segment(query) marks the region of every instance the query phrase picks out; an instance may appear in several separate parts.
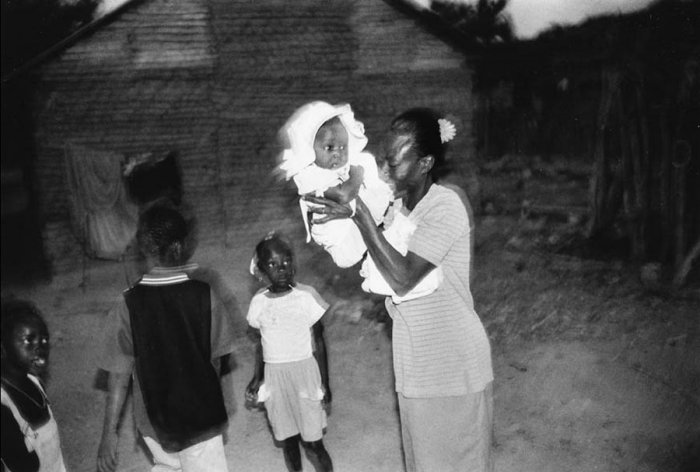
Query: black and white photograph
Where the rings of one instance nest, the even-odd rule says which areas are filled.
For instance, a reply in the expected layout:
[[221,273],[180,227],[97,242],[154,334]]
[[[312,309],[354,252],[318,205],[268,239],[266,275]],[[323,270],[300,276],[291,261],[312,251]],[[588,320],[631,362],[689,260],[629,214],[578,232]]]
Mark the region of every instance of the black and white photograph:
[[2,0],[1,263],[1,471],[6,472],[700,472],[700,0]]

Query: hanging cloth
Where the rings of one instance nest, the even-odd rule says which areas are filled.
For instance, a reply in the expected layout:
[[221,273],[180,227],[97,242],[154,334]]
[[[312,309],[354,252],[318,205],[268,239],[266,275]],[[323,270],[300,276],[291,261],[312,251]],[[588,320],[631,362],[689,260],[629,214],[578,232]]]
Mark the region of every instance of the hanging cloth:
[[83,243],[87,256],[108,259],[119,259],[135,234],[138,211],[136,206],[129,200],[122,177],[121,164],[124,158],[120,153],[96,150],[69,143],[66,147],[66,165],[72,223],[76,237]]

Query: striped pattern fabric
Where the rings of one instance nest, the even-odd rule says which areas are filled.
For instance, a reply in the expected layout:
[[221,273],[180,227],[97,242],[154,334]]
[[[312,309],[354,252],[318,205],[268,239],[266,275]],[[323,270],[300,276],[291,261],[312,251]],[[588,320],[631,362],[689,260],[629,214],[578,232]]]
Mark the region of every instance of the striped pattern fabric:
[[408,217],[418,226],[409,243],[410,251],[443,269],[444,281],[440,288],[427,296],[394,305],[388,297],[386,303],[388,311],[393,320],[393,358],[397,391],[410,398],[462,395],[482,391],[493,378],[490,344],[483,326],[475,310],[470,290],[471,234],[468,214],[458,195],[448,188],[434,184]]
[[156,286],[161,286],[170,285],[182,282],[189,280],[189,277],[185,274],[180,274],[167,277],[151,277],[147,275],[144,275],[139,283],[139,284],[143,285]]
[[198,263],[190,263],[181,266],[171,267],[155,267],[148,273],[143,275],[139,283],[145,285],[157,286],[158,285],[167,285],[174,284],[186,281],[190,279],[188,273],[199,269]]

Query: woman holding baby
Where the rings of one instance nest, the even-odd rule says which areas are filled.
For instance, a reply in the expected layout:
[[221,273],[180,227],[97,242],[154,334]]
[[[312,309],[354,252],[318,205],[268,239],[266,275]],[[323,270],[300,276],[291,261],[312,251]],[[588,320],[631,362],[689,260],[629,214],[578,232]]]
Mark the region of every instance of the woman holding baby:
[[405,295],[436,269],[442,272],[441,285],[431,293],[397,303],[391,296],[386,299],[387,310],[392,319],[393,362],[399,406],[406,471],[492,471],[491,447],[493,416],[492,384],[493,378],[490,344],[483,326],[475,310],[470,288],[471,248],[471,226],[467,209],[459,194],[449,187],[439,184],[434,176],[444,167],[446,145],[455,135],[455,126],[431,109],[416,108],[406,111],[393,119],[385,140],[385,155],[380,159],[396,199],[402,198],[402,213],[416,225],[404,254],[389,243],[362,199],[358,197],[354,211],[347,206],[322,197],[304,197],[317,205],[310,210],[317,214],[314,224],[350,217],[359,229],[372,260],[385,280],[398,296]]

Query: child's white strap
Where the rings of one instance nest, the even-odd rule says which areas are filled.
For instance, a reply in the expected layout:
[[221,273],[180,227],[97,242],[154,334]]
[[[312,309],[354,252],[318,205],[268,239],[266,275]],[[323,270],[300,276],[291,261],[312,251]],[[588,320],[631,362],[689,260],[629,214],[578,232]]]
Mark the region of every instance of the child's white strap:
[[303,198],[299,198],[299,203],[306,233],[306,241],[307,243],[311,241],[310,224],[309,225],[308,213],[309,205]]
[[353,200],[349,202],[349,205],[352,210],[352,212],[350,216],[351,217],[355,216],[356,212],[356,201],[354,198]]

